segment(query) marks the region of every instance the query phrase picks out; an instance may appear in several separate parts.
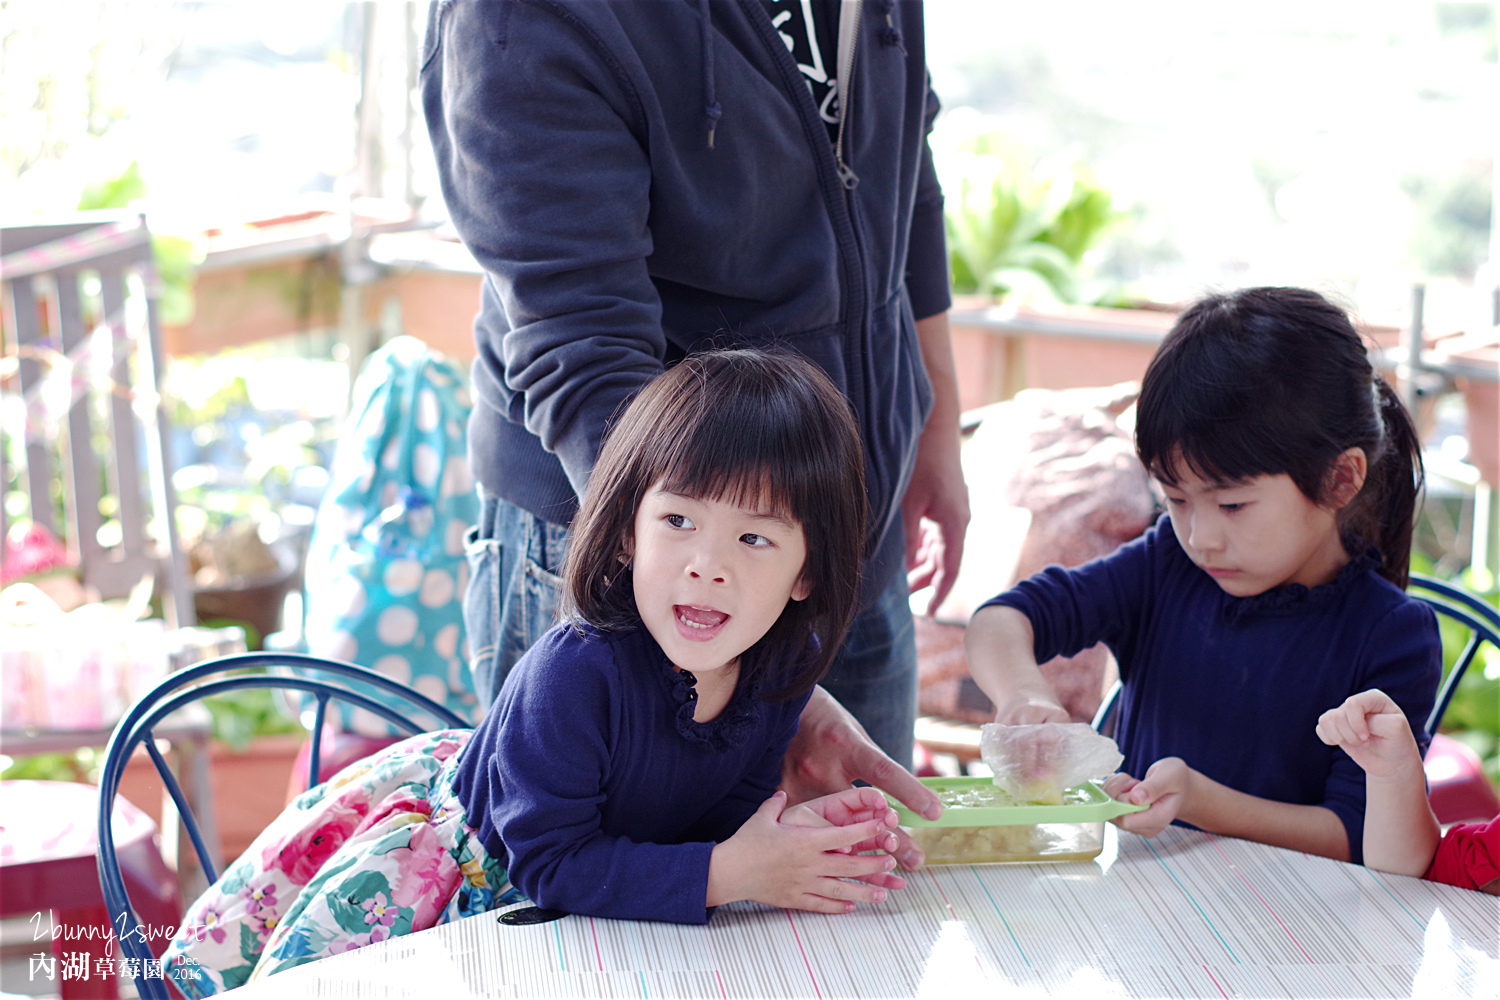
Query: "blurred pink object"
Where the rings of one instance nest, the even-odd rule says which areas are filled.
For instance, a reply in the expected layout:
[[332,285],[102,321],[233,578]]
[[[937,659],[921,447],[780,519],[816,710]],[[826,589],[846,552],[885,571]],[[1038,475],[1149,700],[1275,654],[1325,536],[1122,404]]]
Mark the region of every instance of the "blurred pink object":
[[1500,797],[1486,776],[1479,756],[1470,746],[1439,732],[1434,735],[1424,761],[1424,769],[1429,788],[1429,801],[1440,824],[1468,821],[1487,821],[1500,815]]
[[23,577],[47,571],[60,566],[64,567],[73,565],[63,544],[45,527],[35,523],[15,525],[6,537],[3,567],[0,567],[0,585],[7,584]]

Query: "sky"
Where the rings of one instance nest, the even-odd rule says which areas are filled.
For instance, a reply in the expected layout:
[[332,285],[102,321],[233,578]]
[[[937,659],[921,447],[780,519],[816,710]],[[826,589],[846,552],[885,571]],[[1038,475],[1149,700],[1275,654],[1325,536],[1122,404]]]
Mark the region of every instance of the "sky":
[[1432,3],[1267,0],[1253,5],[1174,2],[1033,4],[968,0],[928,0],[928,52],[935,88],[954,117],[982,107],[984,121],[1029,141],[1040,154],[1073,148],[1122,203],[1147,206],[1143,227],[1156,231],[1181,254],[1140,282],[1148,297],[1179,300],[1215,284],[1291,281],[1319,286],[1382,315],[1404,312],[1413,280],[1433,280],[1433,309],[1456,308],[1464,282],[1430,278],[1409,247],[1422,211],[1402,189],[1414,177],[1491,177],[1500,140],[1500,76],[1495,66],[1493,12],[1488,33],[1452,28],[1495,4],[1448,4],[1446,33]]

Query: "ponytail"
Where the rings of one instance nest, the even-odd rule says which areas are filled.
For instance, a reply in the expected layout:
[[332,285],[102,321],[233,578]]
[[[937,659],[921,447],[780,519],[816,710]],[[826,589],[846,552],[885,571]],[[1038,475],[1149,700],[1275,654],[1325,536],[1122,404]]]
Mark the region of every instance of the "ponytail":
[[1352,536],[1345,546],[1352,548],[1352,544],[1377,545],[1382,555],[1381,575],[1402,589],[1407,587],[1416,507],[1423,482],[1423,471],[1420,442],[1412,417],[1392,387],[1380,375],[1374,374],[1373,381],[1378,403],[1378,413],[1384,432],[1375,454],[1371,455],[1365,485],[1341,518],[1346,536]]

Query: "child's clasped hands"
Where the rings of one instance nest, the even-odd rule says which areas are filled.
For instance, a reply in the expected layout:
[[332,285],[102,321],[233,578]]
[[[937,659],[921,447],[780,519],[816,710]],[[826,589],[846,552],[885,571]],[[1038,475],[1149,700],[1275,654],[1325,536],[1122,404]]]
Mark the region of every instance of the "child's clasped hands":
[[[738,899],[751,899],[772,905],[828,913],[850,913],[858,902],[877,903],[886,900],[887,890],[904,888],[905,880],[894,874],[897,816],[881,792],[869,787],[855,787],[789,807],[786,792],[776,791],[734,835],[715,847],[710,871],[707,902],[710,907]],[[776,864],[765,864],[767,856],[779,859]]]

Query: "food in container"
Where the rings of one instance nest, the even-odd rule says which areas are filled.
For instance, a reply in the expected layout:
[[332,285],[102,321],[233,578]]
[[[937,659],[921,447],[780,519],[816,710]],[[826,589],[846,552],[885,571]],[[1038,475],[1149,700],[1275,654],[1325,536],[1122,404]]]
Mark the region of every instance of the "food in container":
[[985,777],[922,778],[944,805],[944,814],[934,822],[917,815],[895,800],[890,803],[897,811],[903,828],[926,855],[928,864],[1076,861],[1092,859],[1102,851],[1104,821],[1146,808],[1115,801],[1104,792],[1098,779],[1064,790],[1061,804],[1042,805],[1020,802]]

